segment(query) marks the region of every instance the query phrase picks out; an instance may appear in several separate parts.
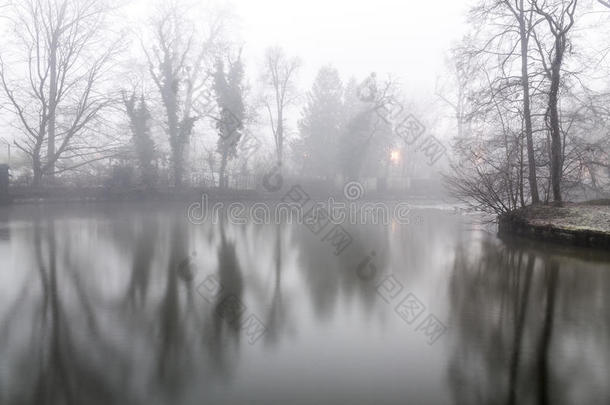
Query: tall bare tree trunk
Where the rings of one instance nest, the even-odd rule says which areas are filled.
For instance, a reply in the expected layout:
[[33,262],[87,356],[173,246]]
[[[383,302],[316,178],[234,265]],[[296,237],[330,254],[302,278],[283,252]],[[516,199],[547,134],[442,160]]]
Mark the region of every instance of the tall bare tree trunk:
[[523,91],[523,107],[525,130],[527,146],[528,166],[528,181],[529,181],[532,204],[538,204],[540,201],[538,190],[536,171],[536,166],[533,142],[533,136],[531,114],[529,81],[528,62],[528,55],[529,33],[526,29],[523,8],[523,0],[521,0],[521,12],[519,21],[519,25],[521,41],[521,83]]
[[557,37],[555,45],[555,56],[551,68],[551,84],[549,92],[549,119],[551,143],[551,183],[554,201],[557,202],[562,202],[561,189],[562,165],[562,145],[558,106],[558,95],[561,75],[560,70],[562,62],[564,47],[562,37]]
[[295,102],[296,92],[294,86],[295,76],[300,66],[300,61],[295,58],[288,59],[281,48],[269,48],[266,53],[266,71],[263,78],[268,89],[271,94],[270,99],[265,101],[266,107],[268,112],[277,154],[277,162],[280,172],[283,162],[284,128],[284,123],[283,119],[285,108]]
[[182,186],[184,174],[184,159],[183,148],[180,146],[175,146],[172,151],[173,169],[174,183],[174,187],[178,188]]
[[49,102],[48,127],[47,131],[48,135],[47,152],[47,160],[44,168],[50,178],[54,178],[55,168],[55,140],[56,112],[57,106],[56,102],[57,98],[57,39],[55,33],[50,48],[49,65],[50,71],[49,94]]
[[219,187],[224,189],[228,187],[226,176],[226,168],[228,160],[228,154],[225,150],[222,155],[220,170],[219,175]]
[[278,165],[281,169],[283,162],[283,143],[284,139],[283,126],[283,112],[280,108],[278,112],[277,133],[277,149]]
[[[563,164],[563,156],[562,139],[558,106],[559,90],[561,78],[561,70],[564,54],[568,41],[567,37],[568,33],[574,24],[574,16],[578,0],[571,0],[559,10],[555,8],[551,12],[545,11],[544,7],[550,7],[545,3],[540,7],[536,0],[533,3],[536,13],[544,17],[548,23],[550,31],[554,39],[554,51],[549,63],[549,69],[545,64],[545,69],[550,82],[550,87],[548,97],[548,106],[547,117],[548,121],[550,142],[551,182],[551,187],[554,201],[558,203],[562,202],[561,189],[561,183]],[[544,60],[544,52],[540,49],[541,58]]]
[[37,187],[41,184],[42,176],[42,171],[40,159],[39,155],[34,155],[32,159],[33,159],[33,175],[32,186]]

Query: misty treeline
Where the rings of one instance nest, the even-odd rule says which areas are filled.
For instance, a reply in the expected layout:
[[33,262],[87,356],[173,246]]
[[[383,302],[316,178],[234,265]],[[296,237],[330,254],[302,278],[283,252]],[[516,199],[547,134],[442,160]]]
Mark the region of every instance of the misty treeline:
[[14,182],[35,186],[55,184],[89,185],[112,184],[143,187],[200,185],[225,188],[240,185],[235,179],[247,179],[274,167],[299,175],[332,181],[336,178],[357,179],[365,173],[377,177],[388,171],[390,151],[401,144],[392,134],[387,105],[401,99],[399,84],[390,77],[378,78],[375,74],[343,83],[338,71],[329,65],[320,68],[310,90],[297,88],[302,61],[279,47],[270,46],[257,62],[245,63],[243,49],[249,45],[234,36],[235,17],[229,8],[177,1],[160,1],[147,8],[148,17],[130,18],[123,4],[109,0],[25,0],[5,3],[2,10],[6,17],[7,40],[2,46],[0,65],[2,100],[1,114],[16,152],[12,164]]
[[610,139],[608,128],[610,98],[607,32],[609,4],[603,1],[569,0],[479,0],[469,13],[470,31],[452,50],[452,79],[446,88],[440,88],[438,93],[452,109],[457,123],[457,134],[454,145],[454,161],[448,183],[456,195],[478,207],[498,213],[506,212],[526,205],[606,195],[610,188]]

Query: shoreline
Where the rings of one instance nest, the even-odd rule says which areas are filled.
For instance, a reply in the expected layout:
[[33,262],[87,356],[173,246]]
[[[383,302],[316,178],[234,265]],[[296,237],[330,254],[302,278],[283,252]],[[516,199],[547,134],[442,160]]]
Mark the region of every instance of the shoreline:
[[[37,204],[76,203],[107,202],[142,202],[146,201],[165,202],[194,202],[201,201],[203,194],[211,201],[280,201],[291,187],[285,187],[276,191],[267,191],[261,188],[243,190],[197,187],[186,187],[179,189],[169,187],[153,189],[134,189],[92,187],[86,188],[60,187],[31,189],[33,188],[11,188],[9,196],[0,202],[0,206],[13,206]],[[374,192],[363,196],[357,200],[370,202],[379,201],[414,201],[433,202],[444,201],[448,198],[442,195],[434,196],[422,195],[417,193],[391,192]],[[330,198],[340,201],[347,199],[341,190],[335,190],[307,188],[308,197],[316,201],[324,201]]]
[[566,203],[561,206],[544,205],[530,206],[516,210],[498,217],[498,235],[513,235],[539,241],[547,241],[560,244],[600,249],[610,249],[610,200],[598,200],[580,203]]

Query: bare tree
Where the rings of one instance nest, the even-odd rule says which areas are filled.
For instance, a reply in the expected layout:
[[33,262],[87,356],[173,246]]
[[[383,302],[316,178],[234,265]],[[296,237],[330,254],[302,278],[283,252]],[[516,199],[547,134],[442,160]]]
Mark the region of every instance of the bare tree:
[[219,137],[217,144],[217,150],[221,157],[219,177],[219,187],[224,188],[228,188],[228,180],[226,173],[228,161],[237,156],[238,146],[243,135],[245,110],[243,88],[244,67],[241,58],[241,50],[236,59],[234,60],[229,59],[227,68],[225,71],[225,65],[222,60],[218,60],[214,77],[214,88],[218,106],[219,118],[215,119]]
[[143,94],[138,98],[134,89],[128,97],[126,93],[123,94],[123,102],[125,107],[125,111],[129,119],[129,124],[131,132],[134,151],[137,159],[140,178],[143,185],[149,188],[153,186],[155,179],[155,175],[153,167],[153,161],[155,153],[155,146],[150,133],[150,119],[151,117],[146,100]]
[[[31,159],[33,172],[33,185],[39,185],[43,176],[53,177],[58,172],[72,169],[103,157],[105,149],[95,147],[83,141],[83,135],[93,130],[101,111],[110,105],[113,101],[102,92],[103,81],[108,77],[108,68],[119,48],[117,40],[109,43],[104,28],[104,19],[109,7],[106,2],[97,0],[27,0],[13,3],[9,9],[17,39],[17,49],[11,53],[11,62],[0,58],[0,79],[2,88],[17,119],[17,128],[24,134],[24,138],[14,141],[15,145]],[[55,168],[61,158],[72,163],[60,169]]]
[[533,204],[538,204],[540,200],[537,181],[535,156],[533,140],[532,115],[530,101],[529,51],[529,43],[535,24],[533,17],[533,9],[525,9],[524,0],[514,0],[514,5],[512,0],[503,0],[502,2],[509,11],[513,14],[518,25],[520,46],[521,74],[520,81],[523,93],[523,117],[527,148],[528,166],[528,177],[530,188],[530,192]]
[[159,14],[152,24],[154,32],[153,44],[149,46],[143,45],[151,76],[160,94],[166,117],[165,128],[171,149],[174,186],[178,187],[182,185],[185,168],[185,149],[189,143],[195,122],[204,114],[205,106],[213,102],[206,91],[211,85],[210,63],[214,58],[217,43],[223,28],[223,20],[221,15],[213,15],[207,23],[207,32],[203,33],[197,31],[187,17],[187,11],[174,1],[159,8]]
[[[569,46],[568,34],[573,25],[577,0],[482,0],[471,12],[476,34],[458,52],[458,58],[478,67],[482,75],[469,74],[465,85],[470,88],[467,102],[474,103],[469,118],[475,127],[474,132],[479,134],[479,139],[464,139],[466,146],[458,144],[456,151],[465,163],[456,169],[458,175],[452,179],[454,189],[472,199],[476,193],[486,192],[485,199],[492,195],[501,202],[502,210],[516,208],[515,195],[519,192],[520,206],[526,204],[523,176],[526,170],[532,204],[541,202],[538,183],[542,183],[540,191],[544,192],[544,200],[548,201],[550,188],[554,201],[561,202],[561,178],[569,174],[571,182],[578,178],[579,160],[575,157],[583,155],[575,143],[565,139],[570,123],[561,121],[559,109],[559,92],[569,93],[568,75],[562,69],[565,54]],[[547,144],[535,143],[535,132],[547,133]],[[506,188],[506,193],[502,189],[482,190],[480,184]],[[569,154],[569,167],[564,167],[567,152]],[[494,135],[502,128],[502,136]],[[579,110],[575,104],[572,111]]]
[[548,3],[544,1],[540,6],[537,0],[533,0],[534,11],[545,19],[553,39],[551,50],[544,51],[542,42],[539,37],[535,36],[538,48],[547,77],[550,82],[548,93],[548,102],[547,119],[551,141],[550,155],[551,165],[551,179],[553,198],[555,202],[562,202],[561,184],[563,165],[562,133],[559,112],[559,95],[562,73],[562,66],[569,39],[568,34],[574,25],[574,16],[578,0],[559,0]]
[[274,138],[277,156],[277,163],[281,168],[283,161],[283,154],[285,131],[284,121],[286,108],[295,101],[297,95],[294,82],[299,68],[301,64],[299,59],[295,58],[288,58],[280,47],[274,47],[267,50],[265,56],[265,62],[263,79],[267,92],[264,102],[268,113],[271,127]]
[[[441,85],[437,82],[435,93],[451,110],[456,121],[457,129],[457,138],[461,139],[466,136],[469,113],[468,108],[473,103],[468,103],[469,93],[469,82],[476,73],[477,65],[471,61],[467,49],[460,46],[451,50],[451,76],[448,82]],[[456,92],[450,96],[448,93],[452,93],[452,90]],[[446,90],[448,86],[451,90]]]
[[485,85],[469,98],[476,101],[476,106],[467,108],[471,111],[469,118],[471,129],[469,136],[457,139],[453,149],[458,162],[452,164],[453,174],[445,177],[446,182],[455,197],[478,209],[499,214],[508,212],[525,205],[523,181],[524,161],[523,156],[523,134],[521,122],[512,110],[515,90],[515,86],[498,86],[498,82],[503,82],[506,78],[502,76],[491,76],[497,73],[493,68],[482,65],[478,71],[474,71],[470,81],[477,82],[481,80]]
[[[530,53],[530,40],[534,34],[534,30],[540,21],[530,4],[530,0],[496,0],[484,1],[473,9],[472,15],[482,26],[491,27],[492,31],[479,51],[496,59],[498,75],[498,87],[517,86],[521,88],[520,113],[526,142],[528,177],[531,200],[534,205],[540,202],[538,186],[536,163],[536,153],[534,143],[534,136],[531,87],[535,87],[534,76],[530,72],[530,65],[534,61]],[[518,61],[519,69],[512,67],[512,60]]]
[[388,164],[387,155],[393,144],[402,136],[398,127],[404,119],[405,104],[401,99],[398,82],[390,76],[381,82],[377,82],[377,74],[373,72],[361,83],[355,88],[346,88],[344,95],[345,102],[343,114],[343,120],[338,141],[337,157],[344,177],[351,180],[356,180],[365,172],[371,173],[383,171],[387,172]]

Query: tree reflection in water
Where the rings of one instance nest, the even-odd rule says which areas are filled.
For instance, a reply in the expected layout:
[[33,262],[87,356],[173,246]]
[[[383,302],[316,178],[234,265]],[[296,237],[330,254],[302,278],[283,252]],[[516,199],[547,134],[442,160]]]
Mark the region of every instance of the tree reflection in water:
[[[309,372],[309,382],[335,378],[337,370],[345,374],[345,381],[360,377],[384,385],[388,361],[405,357],[422,363],[437,355],[438,379],[434,386],[413,385],[411,379],[386,398],[388,403],[410,391],[425,399],[445,389],[454,403],[509,404],[532,403],[608,403],[610,316],[608,258],[580,257],[561,248],[558,253],[532,244],[506,243],[490,238],[475,241],[433,211],[419,227],[354,226],[348,229],[354,240],[349,252],[336,256],[305,225],[234,225],[226,222],[189,225],[182,209],[165,208],[72,212],[63,215],[33,210],[24,221],[9,222],[10,238],[1,242],[0,276],[12,283],[4,289],[0,314],[0,403],[14,404],[181,403],[221,402],[234,389],[254,385],[258,377],[266,388],[256,392],[260,398],[275,398],[265,383],[281,377],[289,380],[277,390],[318,393],[315,385],[301,384],[300,374]],[[376,283],[359,278],[355,270],[368,254],[379,275],[393,272],[412,291],[422,293],[431,309],[448,306],[450,313],[449,332],[430,350],[376,293]],[[251,346],[242,320],[254,313],[268,329],[259,342]],[[208,303],[196,290],[207,275],[215,276],[224,289]],[[370,400],[354,387],[351,392],[339,384],[332,393],[362,404]],[[243,311],[227,312],[226,299],[243,304]],[[451,358],[446,369],[441,356],[448,352]],[[244,390],[239,398],[248,398],[253,392]],[[273,370],[269,362],[286,369]],[[365,362],[367,369],[351,366]],[[432,282],[429,274],[441,275]],[[448,285],[449,297],[441,294]]]
[[[610,272],[605,271],[607,256],[601,259],[575,257],[558,249],[549,252],[545,247],[533,248],[530,242],[486,240],[482,243],[480,252],[470,246],[458,245],[450,285],[450,297],[456,340],[449,370],[449,378],[455,403],[508,404],[606,403],[610,397],[607,385],[609,375],[607,350],[610,345],[610,301],[606,294],[610,285]],[[593,368],[587,366],[597,355],[602,357],[603,367]]]

